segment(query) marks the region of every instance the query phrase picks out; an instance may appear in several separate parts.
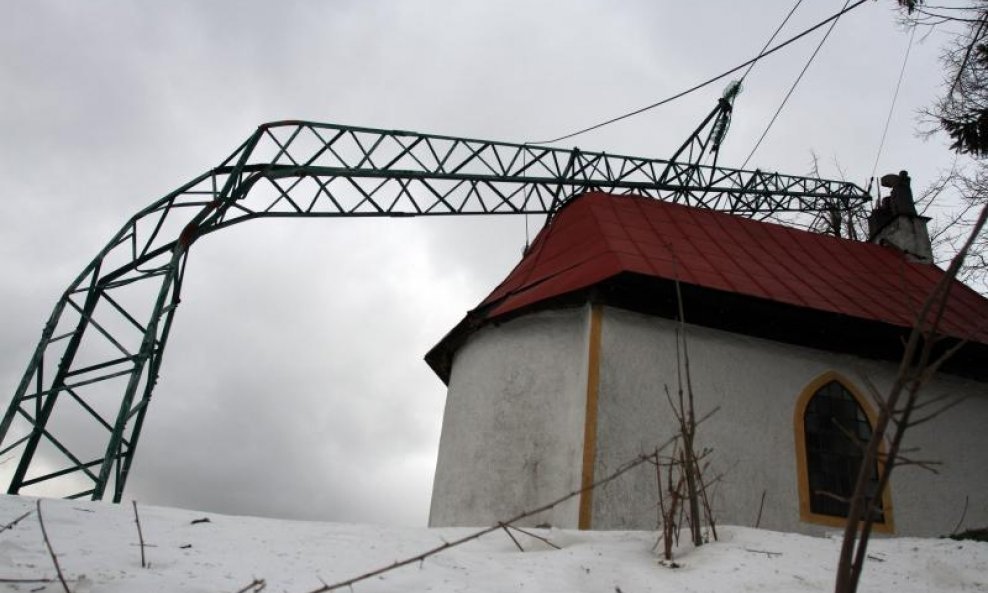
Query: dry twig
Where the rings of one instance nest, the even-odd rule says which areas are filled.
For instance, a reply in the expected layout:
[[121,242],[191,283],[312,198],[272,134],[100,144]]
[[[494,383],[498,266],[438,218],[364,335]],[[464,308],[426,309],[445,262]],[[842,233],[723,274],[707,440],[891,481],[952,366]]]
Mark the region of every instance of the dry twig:
[[746,548],[743,549],[748,552],[764,554],[769,557],[781,556],[782,554],[781,552],[777,552],[765,550]]
[[15,526],[22,520],[30,515],[34,511],[27,511],[12,521],[0,527],[0,532],[2,532],[11,529]]
[[518,527],[513,525],[505,525],[509,528],[524,534],[532,538],[539,540],[557,550],[560,550],[561,548],[548,539],[539,535]]
[[761,497],[760,503],[756,520],[754,527],[759,528],[765,501],[767,490],[763,490]]
[[957,523],[951,533],[952,536],[957,534],[959,532],[964,520],[965,519],[969,504],[969,495],[965,495],[965,501],[963,509],[960,517]]
[[514,536],[509,530],[506,524],[501,523],[500,526],[503,530],[508,536],[518,549],[519,551],[524,552],[525,550]]
[[[631,470],[655,458],[656,453],[645,455],[643,454],[621,466],[610,474],[582,488],[573,491],[555,500],[534,509],[520,513],[509,520],[496,523],[492,526],[477,531],[456,540],[447,542],[419,554],[376,569],[355,577],[331,584],[326,584],[308,593],[321,593],[351,587],[356,583],[370,579],[402,567],[422,562],[427,558],[449,549],[477,539],[483,536],[503,528],[509,525],[546,511],[585,492],[590,491],[614,480]],[[674,440],[672,438],[656,450],[662,450]]]
[[266,588],[266,581],[263,579],[255,579],[250,583],[242,588],[237,590],[235,593],[259,593]]
[[52,560],[59,580],[65,592],[66,593],[71,593],[60,567],[60,566],[55,553],[52,547],[46,531],[41,510],[41,501],[39,498],[36,502],[36,511],[45,544]]
[[139,517],[136,500],[132,501],[136,525],[140,543],[141,563],[142,568],[147,568],[147,565],[145,551],[145,543],[142,532],[142,529]]

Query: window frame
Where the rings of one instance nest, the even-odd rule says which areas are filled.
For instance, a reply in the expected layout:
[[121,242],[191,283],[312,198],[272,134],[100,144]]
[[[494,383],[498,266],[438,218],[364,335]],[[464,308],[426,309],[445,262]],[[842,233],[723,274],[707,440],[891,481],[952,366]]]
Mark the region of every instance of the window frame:
[[[832,382],[837,382],[850,394],[864,412],[873,432],[877,419],[877,414],[869,399],[864,396],[853,383],[835,371],[826,371],[805,385],[796,402],[793,419],[796,450],[798,493],[799,497],[799,513],[801,521],[834,527],[844,527],[847,521],[846,517],[816,513],[811,510],[811,500],[806,445],[805,422],[805,413],[811,399],[821,388]],[[894,516],[889,483],[882,492],[884,523],[873,523],[873,531],[884,533],[894,533]],[[879,450],[883,455],[886,451],[886,444],[883,439]],[[880,458],[878,465],[880,472],[884,464]]]

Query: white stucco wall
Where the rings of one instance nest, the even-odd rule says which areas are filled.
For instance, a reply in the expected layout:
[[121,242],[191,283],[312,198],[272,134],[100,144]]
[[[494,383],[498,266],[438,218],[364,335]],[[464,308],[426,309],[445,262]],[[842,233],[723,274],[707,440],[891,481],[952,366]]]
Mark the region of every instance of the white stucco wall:
[[[460,349],[453,360],[432,501],[430,525],[488,525],[541,505],[579,487],[582,472],[587,394],[590,306],[578,309],[542,312],[478,330]],[[837,372],[866,394],[864,376],[885,392],[894,378],[896,365],[690,326],[688,341],[698,416],[720,407],[698,430],[698,448],[712,447],[710,475],[723,475],[714,489],[713,505],[718,524],[754,525],[763,491],[766,499],[760,526],[770,529],[820,534],[836,529],[800,520],[794,418],[798,396],[813,380],[827,372]],[[941,374],[925,391],[926,397],[967,396],[966,400],[934,421],[909,429],[905,447],[919,447],[912,457],[941,462],[938,476],[914,467],[898,467],[892,479],[891,498],[896,535],[942,535],[953,530],[969,497],[964,527],[988,526],[988,385]],[[605,306],[602,314],[594,476],[599,479],[639,454],[650,452],[677,430],[663,387],[676,396],[675,322]],[[653,529],[656,524],[656,476],[650,466],[642,466],[592,494],[592,529]],[[578,497],[527,523],[569,528],[579,525]]]
[[[721,409],[698,429],[698,448],[713,447],[711,474],[723,474],[714,501],[717,522],[724,524],[754,525],[763,490],[767,496],[760,526],[770,529],[814,533],[831,532],[834,528],[800,522],[799,512],[793,412],[800,393],[813,379],[828,371],[837,371],[864,391],[863,375],[884,392],[894,377],[896,365],[788,345],[699,327],[689,327],[688,340],[698,417],[717,406]],[[945,394],[968,395],[968,399],[934,421],[909,430],[905,447],[921,447],[912,457],[942,461],[939,476],[911,466],[898,468],[892,478],[892,504],[898,535],[940,535],[951,532],[961,515],[966,495],[970,498],[965,524],[974,527],[988,524],[988,385],[942,375],[924,391],[928,398]],[[641,452],[647,452],[674,433],[674,421],[662,387],[667,384],[674,397],[677,388],[674,322],[607,307],[603,313],[596,475],[600,477]],[[634,472],[595,493],[592,525],[594,529],[655,528],[656,479],[653,469]]]
[[[536,507],[579,487],[581,476],[587,373],[589,307],[538,313],[479,330],[456,352],[450,377],[431,506],[430,526],[488,525]],[[576,528],[578,520],[578,500],[574,499],[549,513],[531,518],[527,525],[548,523],[556,527]]]

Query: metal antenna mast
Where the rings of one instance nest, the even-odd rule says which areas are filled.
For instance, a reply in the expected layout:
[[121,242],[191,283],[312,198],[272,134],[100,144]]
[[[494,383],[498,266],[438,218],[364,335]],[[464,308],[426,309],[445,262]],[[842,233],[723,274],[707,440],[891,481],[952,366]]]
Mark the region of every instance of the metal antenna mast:
[[[746,215],[829,211],[835,202],[852,211],[870,200],[866,192],[852,183],[699,165],[699,158],[688,163],[516,144],[297,121],[265,123],[217,167],[200,175],[132,216],[62,294],[42,332],[41,338],[0,424],[0,457],[16,452],[18,461],[7,492],[15,494],[37,485],[70,498],[121,499],[159,372],[179,299],[189,248],[199,237],[237,223],[258,218],[402,216],[442,216],[468,214],[549,214],[582,192],[593,189],[644,196]],[[711,121],[731,112],[723,99],[695,136]],[[718,134],[712,134],[698,150],[716,149]],[[62,463],[54,468],[40,462],[39,452]],[[80,417],[90,428],[89,436],[79,437]]]

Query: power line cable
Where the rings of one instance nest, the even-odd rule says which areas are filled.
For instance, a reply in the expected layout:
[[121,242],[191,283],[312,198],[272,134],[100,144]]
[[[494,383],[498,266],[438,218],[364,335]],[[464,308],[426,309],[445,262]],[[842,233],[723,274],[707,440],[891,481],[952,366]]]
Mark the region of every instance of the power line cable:
[[788,46],[863,4],[869,0],[860,0],[824,20],[783,42],[747,61],[718,75],[681,92],[660,101],[582,129],[550,140],[530,141],[525,143],[530,145],[543,144],[550,144],[571,138],[603,127],[634,116],[668,103],[696,91],[722,79]]
[[879,161],[883,151],[894,109],[903,79],[917,27],[913,26],[900,70],[898,78],[887,118],[885,124],[871,174],[870,179],[874,179]]
[[[782,21],[759,51],[757,55],[759,58],[765,55],[766,51],[791,18],[803,1],[804,0],[797,0]],[[527,253],[530,245],[529,216],[527,212],[524,216],[525,230],[525,245],[523,253]],[[739,84],[743,83],[754,67],[758,60],[752,60],[738,82]],[[523,152],[523,170],[527,168],[527,152]],[[536,144],[539,142],[527,142],[524,144]]]
[[[758,53],[759,58],[765,55],[766,50],[785,26],[798,8],[803,0],[798,0],[774,32]],[[757,61],[753,61],[741,77],[740,82],[743,82],[750,73]]]
[[829,27],[797,77],[789,89],[770,121],[740,168],[744,168],[752,158],[759,147],[776,121],[779,115],[805,74],[815,58],[837,24],[840,15],[847,11],[847,6],[850,0],[846,0],[843,9],[831,22]]

